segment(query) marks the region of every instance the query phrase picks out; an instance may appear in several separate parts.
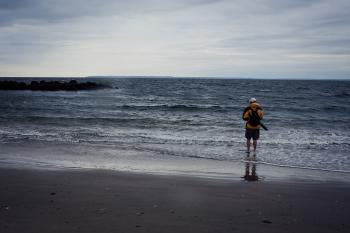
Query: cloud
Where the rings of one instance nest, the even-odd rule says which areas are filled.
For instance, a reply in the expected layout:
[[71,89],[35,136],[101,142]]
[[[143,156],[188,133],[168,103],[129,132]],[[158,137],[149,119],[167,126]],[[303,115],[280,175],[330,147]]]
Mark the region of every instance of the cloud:
[[350,18],[349,14],[350,4],[347,0],[324,1],[318,0],[290,0],[286,1],[272,0],[233,1],[229,0],[195,0],[189,1],[143,0],[118,1],[78,0],[74,1],[62,0],[0,0],[0,75],[64,75],[156,75],[203,76],[240,76],[259,77],[282,76],[295,77],[350,77],[350,68],[346,68],[349,63],[350,45]]
[[149,0],[130,0],[126,1],[118,0],[108,0],[104,1],[94,0],[77,0],[73,1],[69,0],[48,0],[44,1],[40,0],[0,0],[0,16],[2,25],[7,25],[17,23],[50,22],[64,21],[82,17],[92,17],[120,15],[128,16],[134,14],[162,11],[170,11],[193,6],[194,5],[208,4],[218,1],[208,0],[171,1]]

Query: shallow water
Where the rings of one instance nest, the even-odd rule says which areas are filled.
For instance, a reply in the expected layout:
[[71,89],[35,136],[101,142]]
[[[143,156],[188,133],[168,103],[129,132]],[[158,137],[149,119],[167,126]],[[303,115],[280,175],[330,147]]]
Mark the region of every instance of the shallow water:
[[[244,123],[241,119],[241,115],[250,97],[256,97],[263,107],[265,112],[264,123],[270,131],[262,131],[258,149],[257,163],[270,165],[336,171],[350,172],[349,152],[350,120],[350,81],[237,80],[200,79],[118,78],[94,78],[89,80],[107,84],[114,88],[93,91],[63,92],[0,91],[0,158],[2,162],[21,163],[48,164],[60,166],[104,168],[122,170],[142,169],[151,171],[155,170],[184,171],[176,161],[189,159],[190,163],[204,159],[227,162],[244,162],[245,154]],[[189,170],[194,169],[206,173],[207,166],[190,166]],[[154,165],[161,161],[160,165]]]

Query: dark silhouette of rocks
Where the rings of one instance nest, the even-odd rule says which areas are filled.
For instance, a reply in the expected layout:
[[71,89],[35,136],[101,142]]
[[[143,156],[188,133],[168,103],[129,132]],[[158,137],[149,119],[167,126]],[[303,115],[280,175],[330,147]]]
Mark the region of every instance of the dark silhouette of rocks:
[[24,82],[10,81],[0,81],[0,90],[21,90],[44,91],[68,91],[89,90],[93,90],[103,88],[108,88],[108,86],[107,86],[93,82],[84,82],[80,83],[75,80],[70,80],[69,82],[55,81],[49,81],[41,80],[40,82],[36,81],[32,81],[29,85]]

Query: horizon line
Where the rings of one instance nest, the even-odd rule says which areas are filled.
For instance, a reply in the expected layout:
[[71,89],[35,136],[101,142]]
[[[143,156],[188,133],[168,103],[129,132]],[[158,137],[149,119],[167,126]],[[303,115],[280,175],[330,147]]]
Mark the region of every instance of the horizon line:
[[316,78],[312,77],[308,78],[304,77],[305,78],[293,78],[285,77],[287,78],[265,77],[248,77],[226,76],[183,76],[161,75],[89,75],[87,76],[0,76],[0,79],[7,79],[5,78],[14,79],[22,79],[29,78],[27,79],[54,78],[68,78],[72,79],[77,78],[81,79],[84,78],[157,78],[172,79],[170,78],[179,79],[225,79],[230,80],[230,79],[253,80],[312,80],[319,81],[317,80],[323,81],[321,80],[336,81],[350,81],[350,76],[348,79],[347,77],[343,78]]

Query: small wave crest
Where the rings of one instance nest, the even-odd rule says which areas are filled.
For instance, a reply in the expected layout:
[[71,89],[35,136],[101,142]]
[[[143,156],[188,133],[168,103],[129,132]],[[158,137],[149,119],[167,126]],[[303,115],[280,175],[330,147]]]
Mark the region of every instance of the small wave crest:
[[342,91],[342,92],[335,93],[334,96],[335,97],[341,98],[344,97],[350,97],[350,92],[346,91]]
[[165,110],[176,111],[210,111],[208,112],[215,111],[222,111],[233,110],[237,110],[237,108],[232,106],[211,105],[191,105],[193,104],[188,105],[178,104],[170,105],[166,104],[160,105],[138,105],[126,104],[119,107],[123,109],[145,110],[162,110],[167,111]]

